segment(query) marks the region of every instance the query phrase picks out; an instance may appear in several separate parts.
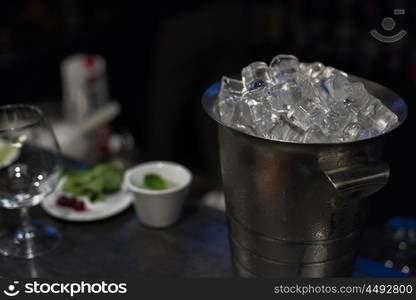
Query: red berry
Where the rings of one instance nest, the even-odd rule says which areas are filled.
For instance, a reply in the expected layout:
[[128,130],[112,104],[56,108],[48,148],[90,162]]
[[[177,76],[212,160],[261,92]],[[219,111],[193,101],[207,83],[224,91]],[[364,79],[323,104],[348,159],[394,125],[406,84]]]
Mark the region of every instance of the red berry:
[[85,204],[81,201],[77,201],[75,205],[74,204],[74,209],[78,211],[84,211],[85,209]]
[[74,207],[77,202],[77,199],[74,197],[72,197],[68,199],[69,201],[69,206]]
[[84,202],[74,197],[70,197],[62,196],[57,199],[57,204],[61,206],[71,208],[77,211],[82,211],[86,210],[86,207]]
[[68,206],[68,201],[67,197],[63,196],[62,195],[59,199],[58,197],[58,202],[57,200],[58,205],[63,206]]

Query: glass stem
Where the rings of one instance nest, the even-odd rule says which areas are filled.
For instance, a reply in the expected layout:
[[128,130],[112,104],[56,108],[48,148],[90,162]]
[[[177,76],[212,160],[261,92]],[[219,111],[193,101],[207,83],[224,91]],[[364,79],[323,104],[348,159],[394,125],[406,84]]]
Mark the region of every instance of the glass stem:
[[20,214],[22,225],[22,231],[24,234],[26,239],[32,237],[32,232],[33,228],[30,222],[29,209],[28,207],[22,207],[20,210]]

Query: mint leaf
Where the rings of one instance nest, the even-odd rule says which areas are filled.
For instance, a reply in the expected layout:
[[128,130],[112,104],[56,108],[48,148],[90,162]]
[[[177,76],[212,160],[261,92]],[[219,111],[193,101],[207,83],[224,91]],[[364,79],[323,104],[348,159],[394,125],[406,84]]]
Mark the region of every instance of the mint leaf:
[[99,164],[88,170],[82,170],[72,171],[65,174],[65,181],[63,185],[63,191],[68,194],[75,196],[83,196],[87,198],[92,202],[99,200],[102,200],[105,195],[117,192],[120,188],[123,178],[123,170],[112,166],[108,164]]
[[143,183],[144,187],[149,189],[156,190],[160,190],[167,189],[167,183],[162,177],[157,174],[151,173],[144,175],[144,181]]

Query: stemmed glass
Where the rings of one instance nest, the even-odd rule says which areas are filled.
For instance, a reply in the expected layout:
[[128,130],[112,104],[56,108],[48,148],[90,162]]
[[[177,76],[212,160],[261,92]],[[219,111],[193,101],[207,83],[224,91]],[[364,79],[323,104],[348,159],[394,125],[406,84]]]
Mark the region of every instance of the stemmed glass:
[[55,228],[31,223],[29,217],[28,209],[38,204],[56,188],[62,171],[60,149],[52,129],[46,120],[41,110],[34,106],[19,104],[13,105],[0,106],[0,206],[9,209],[20,209],[21,225],[19,229],[13,232],[4,228],[0,228],[0,253],[7,256],[13,256],[25,258],[32,258],[53,249],[57,244],[60,238],[60,234]]

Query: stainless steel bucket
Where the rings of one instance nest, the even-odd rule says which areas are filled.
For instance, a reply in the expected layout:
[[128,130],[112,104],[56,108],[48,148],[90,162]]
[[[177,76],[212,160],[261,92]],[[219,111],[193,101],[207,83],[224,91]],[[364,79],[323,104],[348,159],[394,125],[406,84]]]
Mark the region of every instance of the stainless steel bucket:
[[[215,83],[203,95],[202,102],[206,111],[219,125],[219,139],[220,157],[234,273],[240,277],[329,277],[350,276],[370,202],[365,198],[381,189],[389,178],[389,167],[381,158],[385,134],[374,138],[360,141],[334,144],[302,144],[267,140],[242,133],[234,129],[222,125],[212,109],[219,90],[219,83]],[[373,82],[351,76],[352,80],[361,80],[368,90],[399,116],[400,125],[406,119],[407,108],[403,100],[395,93]]]

